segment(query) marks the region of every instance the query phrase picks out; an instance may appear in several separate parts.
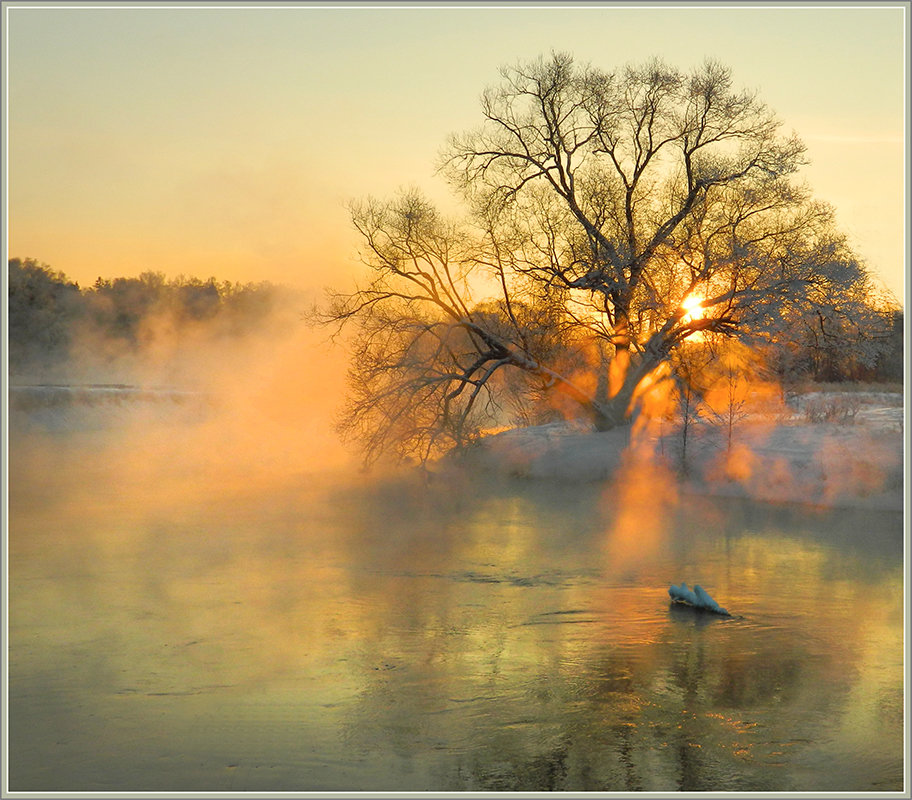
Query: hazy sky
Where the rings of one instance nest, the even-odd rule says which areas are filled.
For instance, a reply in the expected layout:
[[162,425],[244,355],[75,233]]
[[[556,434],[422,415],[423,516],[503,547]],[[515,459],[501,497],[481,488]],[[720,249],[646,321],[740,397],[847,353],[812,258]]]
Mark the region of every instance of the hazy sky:
[[416,185],[437,199],[449,192],[433,167],[447,136],[480,123],[478,97],[485,86],[498,81],[498,67],[560,49],[607,69],[656,55],[685,69],[713,57],[731,66],[736,84],[757,89],[786,125],[805,138],[813,164],[805,174],[818,196],[834,204],[859,253],[899,297],[903,296],[905,10],[901,5],[811,6],[683,6],[635,5],[366,6],[200,7],[185,3],[172,7],[7,6],[9,256],[38,258],[86,285],[99,276],[135,275],[144,270],[246,281],[267,279],[320,288],[350,274],[357,247],[345,205],[352,198],[390,195],[399,187]]

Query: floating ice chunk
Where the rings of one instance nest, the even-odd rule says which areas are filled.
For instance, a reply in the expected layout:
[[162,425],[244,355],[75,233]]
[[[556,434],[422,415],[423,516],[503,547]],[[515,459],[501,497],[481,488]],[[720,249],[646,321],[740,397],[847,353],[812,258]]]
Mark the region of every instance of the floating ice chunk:
[[716,601],[700,586],[696,585],[693,591],[697,599],[697,606],[721,614],[729,614],[724,608],[720,607]]
[[673,585],[669,587],[668,592],[674,602],[681,603],[723,615],[730,616],[726,609],[722,608],[701,586],[695,585],[693,590],[689,589],[686,583],[682,582],[681,586]]
[[668,591],[673,600],[690,604],[695,606],[698,604],[698,600],[694,592],[689,589],[686,583],[682,582],[681,586],[672,585]]

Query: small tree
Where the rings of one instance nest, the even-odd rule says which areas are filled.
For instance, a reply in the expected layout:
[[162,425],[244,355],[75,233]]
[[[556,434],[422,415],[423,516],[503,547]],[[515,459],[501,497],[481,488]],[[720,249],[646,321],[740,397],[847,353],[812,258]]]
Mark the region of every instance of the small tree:
[[710,384],[707,394],[707,404],[711,412],[711,420],[722,429],[728,453],[732,451],[736,426],[753,413],[757,412],[769,386],[759,352],[734,340],[711,339],[705,344],[712,358]]
[[675,350],[671,363],[671,374],[677,396],[677,415],[681,446],[680,465],[683,472],[688,472],[688,446],[695,428],[705,417],[708,412],[706,396],[711,384],[712,378],[709,367],[713,359],[713,352],[700,342],[690,342]]
[[731,358],[727,358],[723,371],[724,391],[725,402],[721,412],[717,414],[723,425],[726,441],[726,449],[730,452],[732,448],[735,425],[747,416],[747,409],[746,382],[742,372]]

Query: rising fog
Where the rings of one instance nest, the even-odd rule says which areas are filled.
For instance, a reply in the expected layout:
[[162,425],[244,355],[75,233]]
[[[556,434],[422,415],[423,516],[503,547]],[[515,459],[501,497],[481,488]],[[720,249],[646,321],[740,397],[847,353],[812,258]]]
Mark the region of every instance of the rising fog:
[[[99,315],[84,314],[68,324],[65,352],[51,356],[33,349],[10,366],[10,488],[23,486],[39,492],[66,477],[100,495],[116,493],[129,486],[161,496],[206,484],[224,497],[234,490],[249,491],[266,482],[296,480],[303,476],[343,470],[352,465],[352,454],[341,445],[333,426],[343,397],[346,366],[345,346],[329,342],[330,331],[310,325],[307,316],[316,295],[270,286],[268,310],[259,309],[254,323],[227,322],[225,313],[188,320],[168,309],[138,309],[129,336],[112,334],[112,324],[99,324]],[[86,480],[93,472],[105,477],[103,486]]]

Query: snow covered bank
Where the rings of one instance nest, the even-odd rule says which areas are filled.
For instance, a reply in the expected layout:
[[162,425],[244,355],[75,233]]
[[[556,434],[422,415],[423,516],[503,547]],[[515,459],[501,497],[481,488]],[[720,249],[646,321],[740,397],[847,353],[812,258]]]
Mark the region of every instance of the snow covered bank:
[[851,394],[849,400],[837,393],[818,394],[792,398],[788,411],[775,419],[752,418],[738,422],[730,445],[722,428],[704,423],[691,426],[685,444],[681,429],[670,423],[650,434],[638,436],[628,428],[599,433],[569,422],[509,430],[486,438],[466,459],[471,468],[533,479],[580,482],[611,480],[635,468],[638,461],[647,460],[665,467],[681,492],[747,497],[768,502],[792,502],[835,507],[854,507],[903,510],[903,411],[901,395]]

